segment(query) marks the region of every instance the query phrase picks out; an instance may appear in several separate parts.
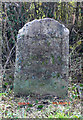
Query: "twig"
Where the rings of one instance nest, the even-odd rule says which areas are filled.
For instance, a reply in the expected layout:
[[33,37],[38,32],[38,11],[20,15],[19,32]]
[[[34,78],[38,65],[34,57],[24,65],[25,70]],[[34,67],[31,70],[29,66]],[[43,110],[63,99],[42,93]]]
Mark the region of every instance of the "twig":
[[5,73],[5,69],[11,57],[12,52],[14,49],[16,45],[16,42],[15,44],[12,48],[10,52],[6,62],[3,69],[4,69],[3,74]]

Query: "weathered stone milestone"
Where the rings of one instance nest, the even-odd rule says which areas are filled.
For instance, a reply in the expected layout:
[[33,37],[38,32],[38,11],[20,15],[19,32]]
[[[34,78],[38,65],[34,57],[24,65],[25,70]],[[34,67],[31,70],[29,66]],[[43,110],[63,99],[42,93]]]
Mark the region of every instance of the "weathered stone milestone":
[[14,91],[15,95],[19,95],[17,94],[23,95],[27,95],[33,93],[35,94],[46,95],[46,94],[53,95],[64,98],[65,97],[67,96],[68,78],[68,66],[69,46],[69,31],[65,26],[61,24],[57,21],[53,19],[49,18],[45,18],[45,19],[34,20],[31,22],[26,23],[23,28],[19,30],[17,38],[16,53],[15,75],[14,86]]

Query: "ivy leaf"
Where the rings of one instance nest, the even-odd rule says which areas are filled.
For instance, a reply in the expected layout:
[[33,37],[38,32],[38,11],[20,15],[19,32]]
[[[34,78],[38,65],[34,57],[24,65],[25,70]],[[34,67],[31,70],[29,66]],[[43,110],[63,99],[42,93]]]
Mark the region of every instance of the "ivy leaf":
[[9,84],[6,82],[3,84],[6,86]]
[[39,105],[38,108],[38,109],[42,109],[43,107],[43,105]]
[[29,107],[33,107],[33,105],[32,104],[28,104]]
[[38,102],[38,100],[36,100],[36,105]]

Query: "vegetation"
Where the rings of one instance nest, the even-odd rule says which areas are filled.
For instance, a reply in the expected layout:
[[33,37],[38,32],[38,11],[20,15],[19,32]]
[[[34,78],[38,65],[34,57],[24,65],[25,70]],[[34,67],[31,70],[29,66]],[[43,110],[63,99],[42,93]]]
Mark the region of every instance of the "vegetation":
[[[0,110],[2,113],[2,117],[5,118],[28,118],[26,117],[35,118],[82,118],[81,103],[81,96],[83,89],[83,85],[82,81],[83,77],[83,71],[82,73],[83,68],[82,64],[83,64],[82,60],[83,44],[83,2],[32,2],[5,2],[1,4],[3,5],[0,9],[0,26],[2,20],[2,34],[0,31],[0,43],[2,47],[2,49],[0,46],[0,51],[2,51],[2,55],[0,55],[0,57],[2,56],[3,79],[2,86],[2,93],[0,93],[0,96],[2,96],[2,98]],[[69,94],[68,96],[71,103],[70,105],[58,105],[52,104],[53,101],[57,101],[59,100],[54,98],[51,100],[47,99],[46,103],[44,98],[42,104],[42,100],[36,99],[36,101],[32,100],[31,96],[16,98],[14,96],[13,89],[14,71],[15,61],[16,49],[16,45],[18,30],[22,28],[24,24],[35,19],[39,19],[46,18],[46,17],[55,19],[56,20],[65,25],[70,31],[69,39],[70,51],[69,75],[69,86],[68,88]],[[18,105],[18,102],[25,102],[23,101],[27,102],[30,101],[31,103],[27,105]],[[54,64],[54,58],[52,54],[52,61]],[[2,18],[1,16],[2,13]],[[50,44],[49,42],[48,45]],[[1,64],[1,59],[0,62]],[[58,74],[57,77],[59,76]]]

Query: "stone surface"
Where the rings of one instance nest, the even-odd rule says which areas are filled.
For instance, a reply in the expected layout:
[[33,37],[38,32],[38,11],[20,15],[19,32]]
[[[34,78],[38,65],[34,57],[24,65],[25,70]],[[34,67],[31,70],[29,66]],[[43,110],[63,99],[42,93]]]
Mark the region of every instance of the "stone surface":
[[68,77],[68,65],[69,45],[69,31],[65,26],[61,24],[57,21],[53,19],[49,18],[43,18],[45,19],[34,20],[31,22],[26,23],[23,28],[19,30],[17,38],[16,55],[15,77],[14,84],[14,91],[15,95],[27,95],[33,93],[43,95],[49,94],[47,95],[54,95],[63,98],[67,97]]

